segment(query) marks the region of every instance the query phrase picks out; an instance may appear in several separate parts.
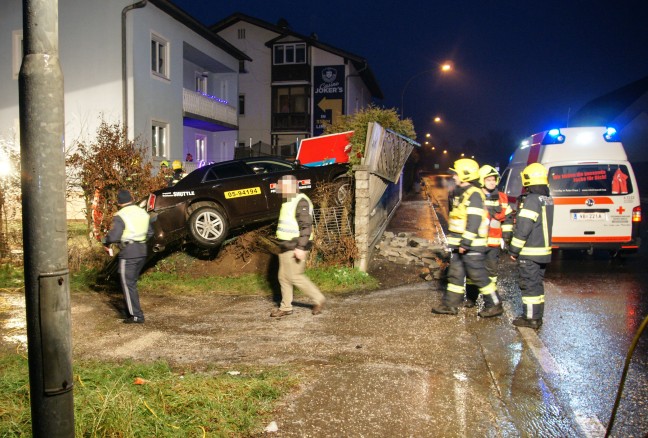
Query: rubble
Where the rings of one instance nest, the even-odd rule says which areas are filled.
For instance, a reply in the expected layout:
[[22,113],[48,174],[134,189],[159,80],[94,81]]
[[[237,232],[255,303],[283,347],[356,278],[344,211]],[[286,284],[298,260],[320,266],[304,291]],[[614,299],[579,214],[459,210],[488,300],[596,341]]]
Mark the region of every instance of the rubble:
[[426,281],[437,280],[442,278],[449,259],[449,253],[445,245],[434,242],[415,236],[409,232],[395,232],[385,231],[380,242],[375,247],[376,251],[373,257],[381,257],[399,265],[404,265],[413,264],[421,268],[421,275]]

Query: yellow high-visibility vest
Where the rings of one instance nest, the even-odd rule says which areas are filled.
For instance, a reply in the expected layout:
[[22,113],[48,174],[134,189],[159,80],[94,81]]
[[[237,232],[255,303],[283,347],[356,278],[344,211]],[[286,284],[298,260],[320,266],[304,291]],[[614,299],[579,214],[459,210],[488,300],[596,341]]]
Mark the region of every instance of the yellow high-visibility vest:
[[[283,203],[280,212],[276,235],[277,239],[289,241],[300,236],[299,225],[296,218],[296,211],[298,203],[304,198],[309,204],[309,214],[313,216],[313,205],[310,199],[305,194],[299,193],[291,199]],[[313,240],[314,235],[312,230],[309,239],[309,240]]]
[[122,219],[125,225],[125,228],[122,234],[121,241],[145,242],[150,220],[148,213],[143,209],[136,205],[129,205],[117,211],[116,215]]

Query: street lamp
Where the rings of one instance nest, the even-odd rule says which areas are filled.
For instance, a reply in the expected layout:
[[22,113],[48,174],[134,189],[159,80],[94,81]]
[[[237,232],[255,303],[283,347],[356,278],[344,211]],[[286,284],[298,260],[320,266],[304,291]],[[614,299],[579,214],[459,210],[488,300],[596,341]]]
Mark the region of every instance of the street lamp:
[[450,61],[446,61],[435,68],[422,71],[410,77],[403,88],[401,95],[401,119],[404,115],[404,96],[406,91],[412,80],[424,74],[432,72],[439,71],[444,74],[449,72],[453,70],[453,65]]

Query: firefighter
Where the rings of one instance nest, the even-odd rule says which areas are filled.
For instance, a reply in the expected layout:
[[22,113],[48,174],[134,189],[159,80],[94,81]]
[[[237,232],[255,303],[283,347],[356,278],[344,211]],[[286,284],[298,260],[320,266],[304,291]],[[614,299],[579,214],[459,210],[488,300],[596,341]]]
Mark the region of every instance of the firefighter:
[[171,179],[169,182],[169,187],[171,187],[178,183],[186,174],[182,166],[182,162],[179,160],[174,160],[172,163],[173,174]]
[[[482,190],[485,196],[485,205],[490,219],[487,246],[485,253],[485,266],[491,281],[497,286],[497,279],[498,263],[500,252],[500,248],[507,248],[511,238],[513,223],[513,211],[508,202],[508,196],[497,189],[500,177],[498,171],[493,167],[489,165],[483,165],[479,170],[479,179]],[[471,284],[467,284],[465,307],[474,307],[479,292],[475,286]]]
[[522,184],[526,192],[521,198],[509,250],[512,260],[519,260],[519,285],[521,290],[523,314],[512,321],[515,326],[537,329],[541,327],[544,308],[544,278],[547,265],[551,259],[551,242],[554,206],[548,185],[548,171],[541,163],[531,163],[521,173]]
[[456,186],[453,192],[453,207],[449,214],[448,235],[448,244],[452,251],[448,274],[448,284],[442,299],[442,304],[433,308],[431,313],[456,315],[464,299],[466,278],[470,279],[478,288],[484,299],[484,309],[477,314],[482,317],[493,317],[502,314],[502,305],[496,290],[496,285],[489,278],[484,263],[484,255],[487,246],[488,220],[487,213],[484,207],[485,196],[479,186],[479,165],[473,159],[461,159],[456,161],[451,169]]
[[117,198],[117,204],[120,208],[113,218],[112,227],[102,242],[107,253],[111,253],[110,244],[118,243],[120,250],[118,255],[119,263],[119,276],[126,306],[126,318],[123,322],[128,324],[137,323],[144,323],[144,315],[141,308],[137,287],[137,281],[147,258],[147,248],[146,241],[152,237],[154,233],[148,213],[142,208],[134,203],[131,193],[127,190],[119,190]]

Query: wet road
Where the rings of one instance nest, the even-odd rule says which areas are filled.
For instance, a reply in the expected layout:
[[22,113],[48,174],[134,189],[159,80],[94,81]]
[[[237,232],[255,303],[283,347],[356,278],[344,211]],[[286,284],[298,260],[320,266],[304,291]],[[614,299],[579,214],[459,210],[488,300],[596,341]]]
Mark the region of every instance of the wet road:
[[[528,343],[538,342],[539,360],[543,365],[547,381],[554,390],[562,405],[571,408],[582,430],[587,430],[589,436],[603,436],[611,415],[627,354],[637,330],[648,313],[648,236],[644,228],[643,238],[644,245],[637,254],[612,259],[607,252],[596,252],[592,255],[577,251],[555,251],[546,276],[546,307],[543,327],[535,334],[527,330],[520,330]],[[637,343],[612,431],[612,436],[625,437],[648,437],[648,329]],[[522,312],[515,263],[503,258],[500,265],[499,287],[511,313],[515,315]],[[443,184],[432,177],[431,183],[440,190]],[[641,206],[646,216],[648,205]]]

